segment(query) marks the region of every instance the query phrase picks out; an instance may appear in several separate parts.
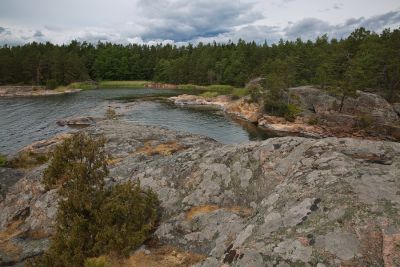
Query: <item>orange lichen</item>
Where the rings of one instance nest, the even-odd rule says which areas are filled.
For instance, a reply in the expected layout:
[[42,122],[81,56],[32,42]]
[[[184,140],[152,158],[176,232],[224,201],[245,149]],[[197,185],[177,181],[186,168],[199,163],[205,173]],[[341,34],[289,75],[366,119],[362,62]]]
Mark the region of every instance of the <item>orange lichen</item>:
[[181,144],[175,141],[172,141],[160,144],[154,145],[152,145],[151,141],[146,141],[143,147],[137,149],[136,152],[141,153],[143,153],[149,156],[157,155],[157,154],[165,156],[167,156],[171,155],[176,152],[183,150],[185,147]]
[[254,211],[250,208],[242,207],[238,206],[226,207],[220,207],[216,205],[202,205],[200,206],[196,206],[191,208],[186,214],[186,220],[191,220],[195,217],[204,214],[212,212],[221,209],[225,210],[230,211],[237,214],[242,217],[247,217],[252,215]]

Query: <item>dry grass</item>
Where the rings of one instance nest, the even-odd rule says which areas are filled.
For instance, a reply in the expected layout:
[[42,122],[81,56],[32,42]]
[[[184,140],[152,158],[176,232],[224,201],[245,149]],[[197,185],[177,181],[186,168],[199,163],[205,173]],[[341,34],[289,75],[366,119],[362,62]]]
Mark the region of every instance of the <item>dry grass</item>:
[[170,246],[160,246],[162,247],[150,248],[149,251],[151,253],[146,253],[142,250],[137,251],[127,259],[120,258],[115,256],[101,256],[97,258],[87,259],[85,266],[88,267],[94,266],[115,267],[182,267],[186,267],[191,266],[205,259],[207,257],[201,254],[193,253],[188,251],[184,251],[178,248]]
[[254,211],[250,208],[242,207],[238,206],[228,207],[220,207],[216,205],[203,205],[201,206],[196,206],[191,208],[186,214],[186,220],[190,221],[191,220],[195,217],[204,214],[212,212],[221,209],[233,212],[242,217],[247,217],[252,215]]
[[21,251],[21,248],[12,242],[11,239],[20,235],[24,232],[18,228],[22,224],[22,220],[17,220],[8,225],[8,226],[5,230],[1,231],[0,232],[0,250],[5,252],[6,254],[18,256]]
[[157,267],[161,266],[170,267],[187,267],[197,263],[201,261],[207,257],[203,255],[181,250],[180,249],[168,246],[162,246],[162,247],[151,250],[150,254],[146,255],[145,251],[137,251],[130,257],[127,260],[123,261],[121,265],[116,265],[114,266],[129,267]]
[[48,155],[40,153],[36,153],[31,151],[22,151],[18,153],[16,157],[10,160],[9,165],[13,168],[15,168],[30,169],[43,164],[48,161]]
[[145,141],[144,146],[136,150],[136,152],[141,153],[143,153],[149,156],[157,155],[168,156],[173,154],[186,148],[181,144],[175,141],[171,141],[169,142],[156,145],[152,145],[152,141]]

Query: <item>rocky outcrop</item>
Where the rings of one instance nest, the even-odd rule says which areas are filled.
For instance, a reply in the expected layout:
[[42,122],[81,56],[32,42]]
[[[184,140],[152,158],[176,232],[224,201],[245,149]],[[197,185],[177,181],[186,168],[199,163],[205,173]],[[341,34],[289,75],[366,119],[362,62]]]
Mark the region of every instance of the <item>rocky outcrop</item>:
[[0,86],[0,97],[17,97],[36,96],[57,95],[62,94],[79,92],[82,89],[66,89],[61,91],[55,90],[47,90],[45,87],[41,86]]
[[340,100],[337,98],[328,94],[328,92],[308,86],[289,88],[292,101],[302,107],[303,110],[310,111],[317,114],[334,114],[338,116],[349,115],[347,116],[352,116],[354,121],[361,117],[369,117],[374,123],[385,124],[396,124],[400,122],[399,115],[395,112],[396,107],[392,105],[379,95],[360,91],[357,91],[356,97],[348,97],[344,99],[341,111],[340,110]]
[[[140,126],[118,121],[104,121],[84,130],[92,134],[105,134],[108,140],[107,149],[113,156],[110,168],[109,184],[139,181],[142,186],[149,187],[156,191],[161,202],[162,216],[160,224],[153,237],[161,243],[203,256],[196,266],[317,266],[398,266],[400,262],[400,193],[400,144],[386,141],[372,141],[344,138],[309,139],[298,137],[273,138],[262,142],[253,142],[236,145],[223,145],[207,138],[151,126]],[[41,252],[48,244],[48,237],[56,210],[56,191],[44,191],[39,181],[45,165],[35,169],[10,188],[5,199],[0,204],[0,253],[3,262],[14,263]]]
[[259,106],[254,103],[250,103],[247,98],[243,98],[238,100],[234,100],[229,96],[224,95],[213,97],[207,97],[192,95],[187,95],[185,94],[174,97],[168,98],[175,103],[174,104],[182,106],[188,105],[193,106],[211,106],[222,110],[227,113],[253,123],[256,123],[261,115],[261,110]]

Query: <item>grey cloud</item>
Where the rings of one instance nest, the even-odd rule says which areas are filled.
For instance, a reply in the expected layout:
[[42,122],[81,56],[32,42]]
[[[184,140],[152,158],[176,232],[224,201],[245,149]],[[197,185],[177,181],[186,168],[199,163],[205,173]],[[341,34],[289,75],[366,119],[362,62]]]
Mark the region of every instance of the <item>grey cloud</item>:
[[0,34],[6,31],[6,29],[2,27],[0,27]]
[[378,32],[384,28],[392,26],[396,27],[400,27],[400,10],[396,11],[393,11],[377,16],[372,17],[367,19],[363,17],[359,18],[353,18],[349,19],[343,24],[333,25],[319,19],[313,18],[307,18],[295,23],[289,25],[284,29],[285,37],[292,40],[300,37],[303,39],[313,39],[324,34],[328,34],[329,37],[334,38],[344,38],[357,28],[364,27],[370,30]]
[[45,36],[41,31],[37,30],[34,34],[33,37],[35,37],[40,38]]
[[142,14],[147,18],[152,18],[143,21],[141,24],[145,29],[141,35],[144,40],[159,39],[171,39],[177,41],[185,41],[201,37],[208,37],[226,33],[231,31],[233,27],[248,24],[264,17],[259,12],[253,10],[253,4],[249,3],[244,3],[237,0],[220,0],[222,1],[207,0],[199,2],[197,1],[171,0],[164,1],[160,0],[154,1],[149,1],[141,0],[138,4]]

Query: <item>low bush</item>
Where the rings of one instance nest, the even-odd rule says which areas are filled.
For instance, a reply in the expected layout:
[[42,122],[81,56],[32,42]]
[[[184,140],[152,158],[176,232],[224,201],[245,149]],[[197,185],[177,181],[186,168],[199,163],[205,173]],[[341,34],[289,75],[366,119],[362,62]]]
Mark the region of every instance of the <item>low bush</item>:
[[57,147],[53,153],[53,157],[48,167],[45,171],[43,182],[48,189],[58,187],[60,198],[55,225],[56,232],[49,249],[45,254],[31,262],[30,266],[108,266],[101,262],[93,261],[89,259],[109,254],[127,256],[147,239],[153,230],[158,218],[158,201],[156,195],[150,190],[142,190],[139,184],[128,183],[106,188],[104,178],[108,175],[107,162],[109,156],[105,150],[105,139],[101,137],[94,138],[84,133],[78,133]]
[[289,104],[286,106],[286,110],[284,114],[284,118],[288,121],[292,122],[295,121],[296,118],[299,113],[301,113],[302,110],[297,106],[293,104]]

